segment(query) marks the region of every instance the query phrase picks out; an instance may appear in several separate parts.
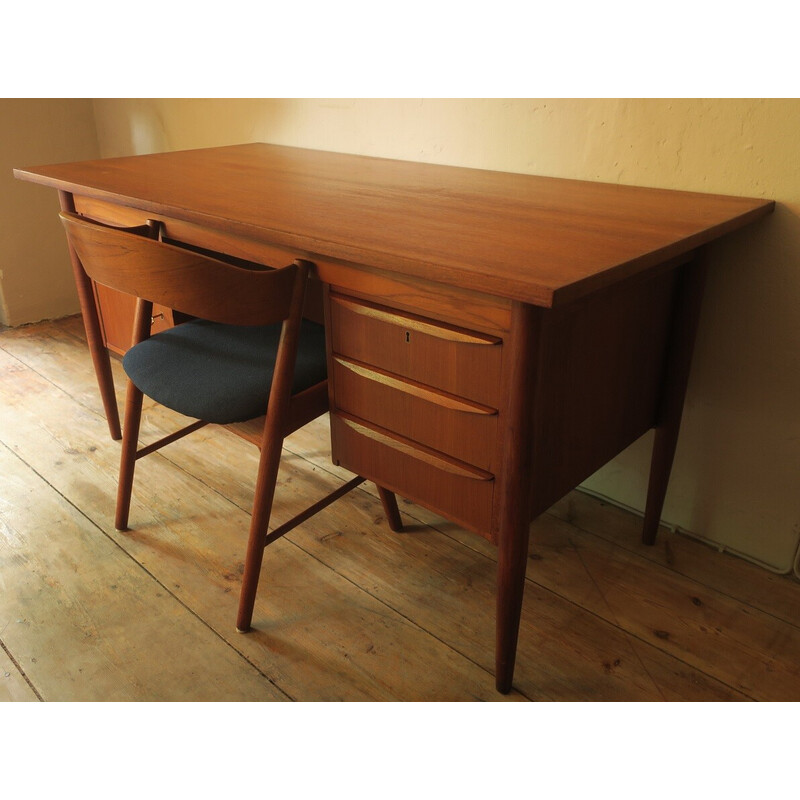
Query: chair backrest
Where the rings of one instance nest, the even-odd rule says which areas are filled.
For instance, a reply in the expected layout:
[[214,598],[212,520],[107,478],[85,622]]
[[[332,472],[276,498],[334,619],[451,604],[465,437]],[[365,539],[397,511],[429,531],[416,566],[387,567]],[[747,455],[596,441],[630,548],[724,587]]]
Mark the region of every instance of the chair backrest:
[[157,240],[100,224],[68,212],[61,212],[60,216],[70,243],[89,277],[101,284],[191,315],[222,323],[246,325],[265,325],[287,318],[299,269],[296,263],[276,269],[250,270]]

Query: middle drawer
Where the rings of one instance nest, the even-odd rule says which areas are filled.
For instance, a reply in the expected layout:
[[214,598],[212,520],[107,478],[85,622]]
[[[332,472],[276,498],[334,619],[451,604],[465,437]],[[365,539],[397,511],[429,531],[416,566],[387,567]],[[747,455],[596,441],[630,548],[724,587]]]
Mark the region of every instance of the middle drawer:
[[490,407],[457,397],[342,356],[334,355],[332,359],[336,408],[487,471],[494,472],[494,449],[497,424],[497,411]]

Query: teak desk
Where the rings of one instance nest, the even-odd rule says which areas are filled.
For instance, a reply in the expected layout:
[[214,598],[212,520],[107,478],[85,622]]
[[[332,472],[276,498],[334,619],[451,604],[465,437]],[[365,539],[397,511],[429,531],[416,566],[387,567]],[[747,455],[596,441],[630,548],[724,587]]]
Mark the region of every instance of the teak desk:
[[[170,239],[274,265],[300,257],[314,263],[328,332],[332,452],[333,461],[482,535],[498,545],[496,683],[502,693],[511,689],[531,521],[646,431],[656,428],[643,540],[654,541],[676,444],[704,283],[703,246],[772,212],[773,202],[447,167],[257,144],[235,146],[49,166],[16,171],[17,177],[59,189],[62,207],[111,224],[138,224],[151,217],[162,220]],[[88,337],[112,434],[120,435],[107,351],[110,312],[72,255]]]

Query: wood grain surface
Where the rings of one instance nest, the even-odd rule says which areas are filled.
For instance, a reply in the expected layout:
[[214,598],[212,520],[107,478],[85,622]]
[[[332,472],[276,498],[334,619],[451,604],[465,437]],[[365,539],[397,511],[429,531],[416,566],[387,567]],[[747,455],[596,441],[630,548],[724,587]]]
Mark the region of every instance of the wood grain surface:
[[301,251],[299,255],[337,258],[548,307],[572,299],[690,251],[771,212],[775,203],[766,199],[740,198],[469,169],[342,154],[256,143],[214,148],[17,169],[18,178],[192,222]]

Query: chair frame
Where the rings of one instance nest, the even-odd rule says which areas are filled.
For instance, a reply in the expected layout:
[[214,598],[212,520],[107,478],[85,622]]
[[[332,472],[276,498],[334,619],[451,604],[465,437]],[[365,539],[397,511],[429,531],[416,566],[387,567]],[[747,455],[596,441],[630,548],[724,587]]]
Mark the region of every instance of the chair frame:
[[[246,269],[215,258],[162,241],[162,224],[157,220],[148,220],[146,225],[124,229],[112,227],[66,211],[59,213],[71,246],[87,275],[94,281],[138,297],[131,346],[138,344],[149,337],[153,302],[216,322],[244,325],[260,325],[283,322],[269,399],[260,434],[253,435],[253,427],[224,426],[261,447],[236,626],[243,633],[250,630],[265,547],[365,481],[357,476],[270,533],[269,525],[284,438],[328,410],[327,380],[293,396],[291,392],[310,263],[301,259],[279,269]],[[210,423],[199,420],[140,449],[138,441],[144,393],[128,378],[126,394],[115,523],[117,530],[127,531],[136,460]],[[403,530],[395,495],[378,486],[379,494],[391,530]]]

